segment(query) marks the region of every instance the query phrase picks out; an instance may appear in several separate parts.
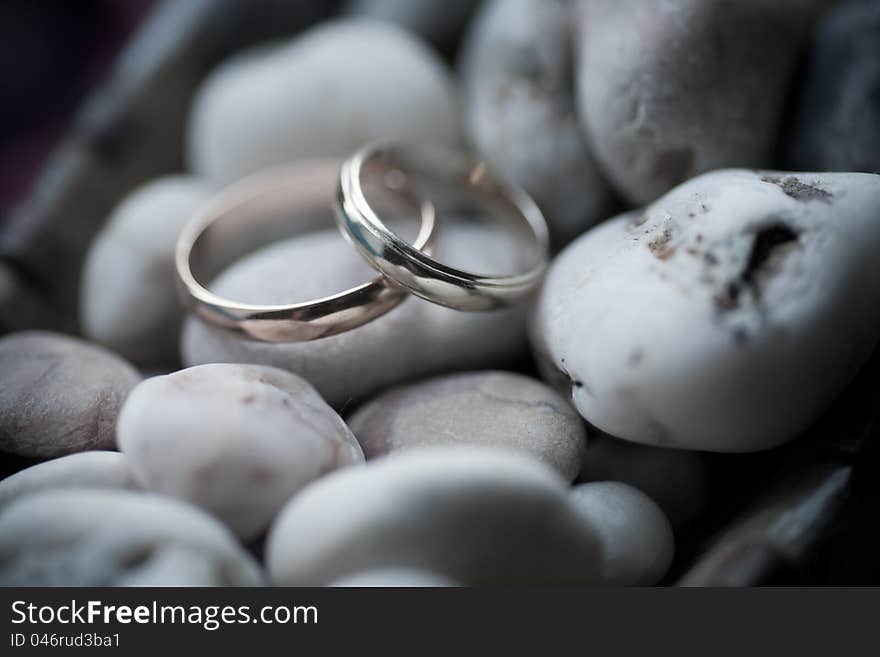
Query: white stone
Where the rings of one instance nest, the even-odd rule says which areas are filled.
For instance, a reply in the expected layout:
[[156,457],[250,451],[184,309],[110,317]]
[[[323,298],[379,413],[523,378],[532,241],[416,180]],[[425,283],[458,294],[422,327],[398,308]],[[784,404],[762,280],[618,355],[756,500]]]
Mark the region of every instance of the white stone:
[[567,483],[548,467],[520,454],[491,448],[445,446],[414,450],[372,461],[362,468],[353,468],[325,477],[303,490],[281,512],[270,530],[265,557],[272,581],[279,585],[322,585],[362,571],[392,567],[427,570],[466,584],[585,584],[597,581],[602,567],[595,529],[571,503]]
[[[330,404],[340,407],[402,381],[448,371],[502,366],[526,354],[525,305],[504,310],[478,313],[459,312],[413,297],[369,324],[339,335],[305,343],[270,344],[243,340],[191,318],[187,321],[182,338],[182,355],[187,366],[213,362],[244,362],[271,365],[292,371],[312,383]],[[247,303],[289,303],[332,294],[373,279],[376,274],[333,228],[308,234],[267,247],[243,259],[225,271],[211,286],[220,294]],[[516,265],[517,251],[499,237],[499,232],[472,225],[444,222],[435,256],[448,264],[488,273],[511,272]]]
[[880,276],[880,221],[880,176],[868,174],[767,173],[733,170],[706,174],[673,190],[642,213],[619,217],[594,229],[563,250],[552,266],[535,309],[533,339],[545,371],[555,368],[570,378],[572,399],[583,417],[605,432],[627,440],[667,447],[732,452],[758,451],[783,443],[808,427],[843,389],[872,350],[880,332],[880,288],[870,283]]
[[0,482],[0,507],[28,494],[48,489],[61,488],[87,488],[138,489],[126,457],[118,452],[97,450],[77,453],[61,457],[31,466],[7,477]]
[[228,182],[268,166],[311,157],[343,157],[368,142],[391,139],[457,146],[461,141],[456,92],[449,72],[437,55],[417,37],[398,27],[371,19],[351,18],[324,22],[283,45],[241,56],[223,65],[207,79],[197,93],[190,120],[187,146],[190,166],[196,172],[218,182]]
[[583,421],[568,401],[542,382],[511,372],[489,371],[444,376],[390,390],[361,407],[348,421],[368,459],[392,452],[434,445],[480,445],[515,450],[529,455],[549,465],[570,481],[576,477],[582,465],[586,443],[586,433]]
[[575,506],[598,532],[603,558],[603,583],[615,586],[648,586],[658,583],[667,572],[674,556],[674,537],[669,521],[654,501],[637,489],[624,483],[610,481],[582,484],[573,488],[571,495]]
[[104,345],[144,368],[173,364],[177,361],[180,329],[184,312],[178,297],[173,258],[176,239],[183,226],[212,193],[212,187],[195,177],[180,175],[160,178],[134,190],[117,206],[91,245],[85,259],[80,291],[80,319],[84,333],[88,338]]
[[260,568],[220,523],[195,508],[168,497],[123,491],[95,490],[51,490],[28,495],[0,510],[0,584],[11,586],[255,586],[263,582]]
[[184,499],[218,516],[246,541],[259,535],[286,501],[303,486],[335,468],[363,462],[361,449],[341,418],[325,403],[310,384],[288,372],[262,366],[213,363],[146,380],[133,390],[119,417],[118,443],[143,487]]

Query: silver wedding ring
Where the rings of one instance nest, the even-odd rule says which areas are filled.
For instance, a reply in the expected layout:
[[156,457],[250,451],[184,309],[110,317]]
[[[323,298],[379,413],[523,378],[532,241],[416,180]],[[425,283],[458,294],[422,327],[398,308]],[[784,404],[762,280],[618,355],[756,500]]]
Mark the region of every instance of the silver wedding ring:
[[[337,220],[341,230],[372,267],[414,294],[437,304],[464,311],[492,310],[515,303],[533,291],[542,279],[548,263],[549,241],[547,225],[541,211],[527,193],[518,188],[503,184],[490,175],[485,164],[473,161],[467,156],[434,148],[416,148],[397,145],[374,145],[363,149],[344,162],[340,172],[337,196]],[[487,216],[507,224],[524,248],[521,254],[528,263],[524,271],[503,275],[493,275],[462,270],[440,263],[415,245],[408,244],[389,229],[369,202],[362,183],[365,175],[371,170],[419,190],[446,214],[448,207],[456,208],[463,199],[470,200],[481,208],[480,218]],[[447,202],[442,204],[438,190],[446,192]],[[425,185],[439,188],[425,191]]]
[[[463,311],[487,311],[510,305],[529,295],[540,283],[549,262],[548,229],[539,209],[525,191],[493,179],[485,165],[458,153],[396,145],[376,145],[365,148],[344,161],[315,160],[261,172],[226,189],[196,214],[180,233],[174,259],[183,302],[198,318],[246,338],[271,342],[308,341],[354,329],[392,310],[411,293],[438,304]],[[233,260],[265,242],[281,237],[275,224],[296,217],[297,232],[316,229],[315,217],[328,221],[335,197],[335,219],[344,236],[381,276],[372,281],[327,297],[282,305],[254,305],[226,299],[208,289],[207,283]],[[488,217],[503,224],[518,238],[522,271],[493,274],[461,270],[436,261],[430,254],[442,218],[462,219],[463,214],[482,222]],[[388,208],[406,206],[404,217],[419,217],[420,230],[411,245],[386,226]]]
[[[332,225],[332,205],[340,164],[334,160],[313,160],[256,174],[226,189],[199,211],[184,228],[177,241],[175,261],[183,302],[190,311],[205,321],[247,338],[269,342],[300,342],[331,336],[360,326],[388,312],[408,297],[406,290],[381,277],[351,289],[318,299],[281,305],[254,305],[224,298],[206,288],[207,282],[238,257],[267,241],[322,227],[321,223]],[[397,187],[394,193],[407,199],[416,208],[421,220],[420,229],[415,241],[418,248],[430,250],[435,233],[435,215],[430,201],[417,199],[405,188]],[[297,230],[290,231],[291,218]]]

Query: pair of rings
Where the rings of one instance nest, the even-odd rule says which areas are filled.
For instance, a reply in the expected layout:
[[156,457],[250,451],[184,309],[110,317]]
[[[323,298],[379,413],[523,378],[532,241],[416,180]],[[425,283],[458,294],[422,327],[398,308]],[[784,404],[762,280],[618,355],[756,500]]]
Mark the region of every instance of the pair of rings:
[[[432,302],[462,311],[485,311],[507,306],[531,293],[540,282],[549,261],[548,230],[542,214],[531,198],[522,190],[494,179],[484,165],[463,155],[440,150],[376,144],[363,149],[339,165],[337,161],[315,160],[264,171],[228,188],[200,210],[184,228],[177,241],[175,262],[184,305],[201,319],[245,337],[268,342],[300,342],[335,335],[367,323],[397,306],[411,293]],[[280,305],[260,305],[241,303],[216,295],[203,284],[234,260],[266,240],[274,224],[295,214],[311,220],[326,217],[335,197],[335,219],[344,236],[379,274],[378,278],[334,295],[303,302]],[[431,258],[438,227],[440,200],[445,201],[444,211],[459,213],[463,200],[478,208],[479,219],[488,215],[506,222],[525,248],[526,263],[521,272],[502,275],[481,274],[453,268]],[[380,214],[399,212],[404,205],[402,216],[419,215],[420,227],[412,245],[390,230]],[[302,220],[300,228],[318,228]]]

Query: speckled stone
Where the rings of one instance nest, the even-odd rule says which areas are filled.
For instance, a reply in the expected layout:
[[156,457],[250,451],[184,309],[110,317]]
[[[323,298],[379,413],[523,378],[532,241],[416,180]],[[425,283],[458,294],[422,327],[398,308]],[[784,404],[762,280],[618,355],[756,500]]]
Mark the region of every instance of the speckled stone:
[[215,514],[244,539],[252,539],[261,533],[284,503],[304,485],[336,468],[363,462],[362,451],[346,425],[307,382],[289,372],[262,366],[227,364],[211,364],[149,379],[133,390],[120,415],[118,429],[119,448],[128,457],[137,479],[145,488],[184,499]]
[[139,488],[135,481],[126,457],[118,452],[97,450],[77,453],[61,457],[34,465],[7,477],[0,482],[0,507],[12,502],[25,495],[49,489],[94,488],[127,489],[135,490]]
[[84,263],[80,294],[80,319],[85,336],[122,355],[141,367],[162,367],[177,362],[180,329],[184,312],[179,300],[173,258],[176,240],[183,226],[212,193],[212,187],[192,176],[169,176],[155,180],[131,192],[114,210],[105,226],[92,242]]
[[481,445],[515,450],[528,454],[554,468],[568,480],[573,480],[580,470],[586,445],[586,433],[582,420],[568,401],[543,383],[519,374],[492,371],[443,376],[391,390],[372,400],[354,413],[348,422],[369,459],[392,452],[433,445]]
[[232,534],[217,521],[193,507],[164,496],[124,491],[96,490],[50,490],[29,495],[0,509],[0,584],[11,586],[257,586],[263,581],[259,566],[236,542]]
[[523,455],[499,449],[445,446],[414,450],[369,462],[365,467],[348,469],[321,479],[293,498],[278,516],[270,531],[265,558],[273,582],[279,585],[322,585],[362,571],[389,568],[409,568],[437,573],[465,584],[583,584],[596,582],[602,569],[595,529],[572,504],[568,484],[551,469]]
[[114,431],[117,414],[128,392],[141,378],[128,363],[102,348],[64,335],[38,331],[28,331],[8,335],[0,340],[0,451],[27,457],[50,458],[84,450],[110,448],[115,444]]
[[703,175],[677,188],[643,211],[613,219],[576,240],[553,263],[536,306],[533,327],[534,343],[544,372],[556,371],[569,379],[572,398],[581,415],[601,430],[624,439],[658,446],[726,452],[744,452],[770,448],[793,438],[813,422],[849,382],[877,343],[880,324],[880,289],[864,282],[880,276],[880,221],[880,176],[865,174],[776,173],[732,170]]
[[[275,366],[294,372],[312,383],[329,403],[339,408],[397,383],[442,372],[503,366],[527,354],[524,304],[497,312],[460,312],[412,297],[390,312],[372,322],[351,331],[307,343],[269,344],[243,340],[191,318],[187,321],[182,338],[182,355],[187,366],[213,362],[247,362]],[[220,275],[211,287],[220,294],[248,303],[279,303],[301,301],[334,293],[375,278],[375,273],[335,230],[327,229],[280,242],[244,258]],[[449,264],[491,273],[514,270],[518,252],[498,237],[498,232],[475,225],[445,222],[437,243],[436,256]]]

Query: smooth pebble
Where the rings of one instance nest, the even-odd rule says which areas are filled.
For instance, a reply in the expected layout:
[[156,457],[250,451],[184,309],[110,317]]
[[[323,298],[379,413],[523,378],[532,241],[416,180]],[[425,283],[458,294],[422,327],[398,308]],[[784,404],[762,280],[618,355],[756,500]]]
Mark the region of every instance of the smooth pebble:
[[325,477],[303,490],[281,511],[269,534],[265,558],[273,583],[280,585],[322,585],[362,571],[393,567],[427,570],[466,584],[583,584],[595,582],[601,576],[601,557],[594,528],[571,503],[567,483],[553,470],[525,456],[500,449],[446,446],[420,449],[378,459],[361,468],[354,468]]
[[64,335],[40,331],[27,331],[8,335],[0,339],[0,451],[27,457],[50,458],[84,450],[113,448],[115,441],[114,433],[117,414],[127,394],[140,381],[140,375],[130,364],[101,347]]
[[289,372],[262,366],[227,364],[205,365],[146,380],[133,390],[119,417],[118,441],[139,482],[147,489],[184,499],[218,516],[244,540],[255,538],[262,532],[287,499],[312,480],[336,468],[363,462],[361,449],[341,418],[327,405],[310,384]]
[[571,27],[574,17],[571,4],[555,1],[537,3],[532,0],[492,0],[483,5],[471,28],[460,58],[465,99],[467,129],[475,148],[499,175],[525,189],[535,198],[545,215],[557,240],[564,243],[607,216],[610,195],[608,186],[600,174],[578,120],[571,77],[574,34]]
[[586,443],[586,431],[582,420],[569,402],[542,382],[511,372],[489,371],[444,376],[390,390],[366,404],[351,416],[349,423],[368,459],[392,452],[433,445],[481,445],[515,450],[529,455],[549,465],[570,481],[576,477],[582,465]]
[[134,478],[126,456],[118,452],[96,450],[71,454],[34,465],[9,476],[0,481],[0,507],[12,502],[25,495],[49,489],[94,488],[127,489],[135,490],[139,488]]
[[579,51],[575,68],[578,108],[582,125],[604,173],[628,200],[639,205],[650,202],[674,186],[706,171],[728,167],[769,166],[799,52],[808,34],[811,13],[827,0],[740,0],[667,0],[659,3],[640,0],[593,0],[579,4]]
[[225,183],[268,166],[313,157],[345,157],[364,144],[378,140],[415,141],[454,147],[462,142],[455,86],[448,68],[433,51],[416,36],[394,25],[367,18],[343,18],[323,23],[304,32],[285,45],[269,47],[234,58],[209,76],[197,93],[190,118],[187,149],[191,170],[216,182]]
[[114,210],[105,226],[93,241],[86,256],[81,283],[80,319],[85,337],[104,345],[143,367],[160,367],[175,364],[179,356],[179,337],[184,311],[178,297],[173,258],[176,240],[183,226],[212,193],[212,187],[195,177],[180,175],[160,178],[134,190]]
[[609,481],[582,484],[574,487],[571,494],[575,506],[598,532],[603,558],[603,583],[613,586],[649,586],[658,583],[667,572],[673,560],[675,543],[672,529],[668,520],[657,504],[641,491],[624,483]]
[[254,586],[262,584],[263,578],[258,564],[235,540],[232,534],[217,521],[193,507],[164,496],[124,491],[94,490],[51,490],[28,495],[0,510],[0,584],[10,586]]

